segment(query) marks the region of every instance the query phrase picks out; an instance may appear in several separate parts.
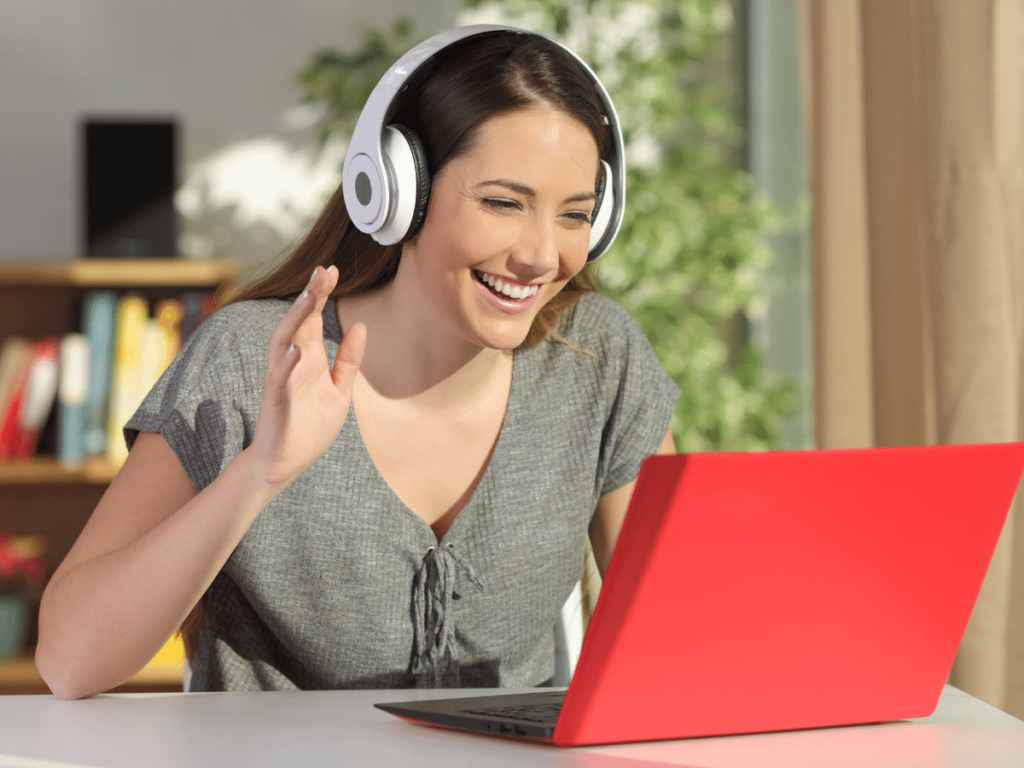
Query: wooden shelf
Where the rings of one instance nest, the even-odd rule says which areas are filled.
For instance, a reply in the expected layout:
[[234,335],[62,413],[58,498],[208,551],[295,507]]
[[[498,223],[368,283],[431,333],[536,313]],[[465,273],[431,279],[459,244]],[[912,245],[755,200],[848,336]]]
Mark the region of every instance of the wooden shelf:
[[115,259],[84,258],[63,261],[17,262],[0,261],[0,286],[30,285],[39,286],[73,286],[87,288],[109,288],[151,286],[205,287],[229,283],[237,277],[240,268],[237,259],[196,260],[181,258]]
[[[44,694],[49,692],[35,665],[33,655],[23,654],[12,659],[0,661],[0,694],[17,693],[40,693]],[[114,689],[115,692],[127,692],[182,691],[183,663],[177,664],[149,664],[130,680]]]
[[29,459],[7,462],[0,462],[0,486],[9,485],[29,485],[84,484],[106,485],[110,483],[119,470],[118,466],[102,458],[96,457],[89,458],[80,466],[73,468],[66,467],[54,457],[37,456]]
[[[152,304],[166,298],[178,298],[184,290],[223,294],[237,280],[241,267],[236,259],[195,260],[180,258],[123,259],[72,259],[39,261],[0,259],[0,340],[13,334],[27,338],[60,336],[80,330],[82,301],[91,290],[139,293]],[[66,556],[120,467],[96,456],[73,468],[63,466],[52,454],[11,462],[0,462],[0,529],[21,536],[41,536],[47,541],[46,568],[50,574]],[[181,654],[164,654],[165,647],[153,662],[116,692],[141,692],[181,691],[182,677]],[[0,664],[0,694],[48,694],[30,652]],[[25,641],[29,647],[37,641],[34,622]]]

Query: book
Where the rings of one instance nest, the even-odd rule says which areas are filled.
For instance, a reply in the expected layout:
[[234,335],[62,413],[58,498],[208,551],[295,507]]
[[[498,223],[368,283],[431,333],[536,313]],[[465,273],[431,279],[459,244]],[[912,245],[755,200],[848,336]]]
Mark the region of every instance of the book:
[[89,375],[83,424],[85,455],[104,455],[106,451],[107,419],[109,399],[117,296],[112,290],[92,291],[85,295],[83,302],[81,329],[89,347]]
[[186,291],[179,296],[184,312],[181,327],[181,343],[183,344],[200,324],[216,310],[217,298],[216,293],[208,292]]
[[134,383],[137,389],[133,396],[134,406],[128,416],[136,409],[163,371],[171,342],[166,333],[163,326],[155,319],[147,319],[143,329],[140,351],[140,357],[138,373]]
[[30,341],[18,336],[10,336],[5,339],[0,347],[0,425],[2,425],[10,395],[21,375],[25,373],[31,354],[32,345]]
[[200,293],[196,291],[185,291],[180,295],[180,299],[183,309],[183,315],[180,332],[181,338],[181,343],[184,344],[198,325],[200,321],[202,310]]
[[58,358],[60,339],[54,335],[32,342],[31,355],[27,368],[23,367],[11,391],[0,432],[0,460],[13,460],[29,458],[34,453],[42,428],[55,404],[58,381]]
[[148,303],[143,297],[133,294],[121,296],[117,303],[106,437],[106,455],[109,461],[120,466],[127,457],[127,448],[124,441],[122,428],[137,408],[148,389],[142,383],[142,354],[149,310]]
[[182,324],[184,317],[184,308],[181,300],[172,298],[159,301],[156,305],[154,311],[154,318],[163,331],[165,339],[165,357],[159,373],[163,373],[180,350],[182,342]]
[[85,432],[89,379],[89,344],[84,335],[77,333],[65,334],[61,340],[59,356],[59,380],[57,394],[57,457],[61,464],[70,467],[79,466],[85,459]]
[[14,336],[6,338],[0,352],[0,460],[10,460],[13,456],[18,413],[33,354],[34,341],[20,337]]

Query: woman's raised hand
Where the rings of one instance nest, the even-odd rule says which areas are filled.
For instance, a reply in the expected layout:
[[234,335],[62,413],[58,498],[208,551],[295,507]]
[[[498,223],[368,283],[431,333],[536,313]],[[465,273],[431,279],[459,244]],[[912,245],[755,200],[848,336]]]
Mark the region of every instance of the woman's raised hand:
[[338,280],[338,270],[333,266],[328,269],[316,268],[306,289],[296,300],[270,336],[267,375],[253,442],[249,447],[260,478],[273,484],[289,484],[327,451],[341,430],[349,408],[354,380],[365,349],[366,327],[358,322],[344,335],[332,367],[329,367],[323,341],[322,310]]

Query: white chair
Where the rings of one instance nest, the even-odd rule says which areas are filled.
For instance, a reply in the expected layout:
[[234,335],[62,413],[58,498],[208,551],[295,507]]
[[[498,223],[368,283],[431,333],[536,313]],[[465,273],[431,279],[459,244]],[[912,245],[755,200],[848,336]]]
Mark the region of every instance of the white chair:
[[555,653],[555,669],[552,685],[556,687],[567,687],[573,675],[582,645],[584,630],[583,615],[583,601],[581,584],[577,583],[569,598],[562,608],[554,629]]
[[568,686],[578,661],[586,628],[585,618],[593,614],[601,587],[601,577],[589,543],[586,548],[585,563],[583,575],[561,610],[559,618],[555,626],[555,671],[552,686],[563,687]]

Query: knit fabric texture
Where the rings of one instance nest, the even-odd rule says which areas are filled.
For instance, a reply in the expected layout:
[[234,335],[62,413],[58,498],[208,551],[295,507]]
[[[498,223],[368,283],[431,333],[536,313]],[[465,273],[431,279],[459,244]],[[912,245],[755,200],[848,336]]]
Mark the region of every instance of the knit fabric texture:
[[[579,349],[549,336],[538,347],[515,350],[509,402],[494,452],[477,488],[439,543],[429,525],[403,504],[379,474],[361,438],[353,408],[332,447],[260,513],[206,593],[207,617],[193,662],[192,691],[432,687],[525,687],[549,684],[554,672],[554,623],[582,572],[588,526],[600,497],[635,479],[644,458],[658,451],[680,391],[660,366],[642,332],[620,306],[597,293],[582,297],[562,314],[556,332]],[[231,304],[216,313],[196,330],[123,429],[129,450],[139,432],[159,432],[174,451],[197,491],[202,492],[253,439],[265,377],[269,335],[292,304],[289,300],[263,299]],[[324,346],[331,362],[341,341],[333,300],[324,307]]]

